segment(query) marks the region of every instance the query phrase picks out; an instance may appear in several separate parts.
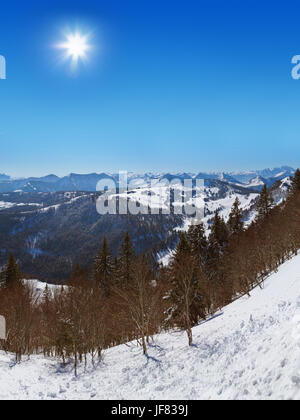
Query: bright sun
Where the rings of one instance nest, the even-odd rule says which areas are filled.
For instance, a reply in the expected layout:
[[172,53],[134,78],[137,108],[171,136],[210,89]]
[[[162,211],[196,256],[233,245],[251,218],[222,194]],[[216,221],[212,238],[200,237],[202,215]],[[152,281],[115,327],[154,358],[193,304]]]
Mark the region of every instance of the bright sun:
[[71,58],[72,62],[76,65],[80,59],[84,61],[87,57],[87,53],[91,47],[88,43],[88,36],[77,32],[75,33],[71,33],[66,36],[66,41],[58,45],[59,48],[65,50],[65,58]]

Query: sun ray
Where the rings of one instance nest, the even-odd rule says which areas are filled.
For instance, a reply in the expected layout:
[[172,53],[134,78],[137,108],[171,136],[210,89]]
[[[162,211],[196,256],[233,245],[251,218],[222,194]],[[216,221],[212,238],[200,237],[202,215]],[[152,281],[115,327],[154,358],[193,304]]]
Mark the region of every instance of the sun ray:
[[67,34],[65,41],[57,45],[58,48],[64,51],[64,59],[70,59],[73,68],[77,67],[79,61],[85,61],[87,58],[87,54],[91,47],[89,44],[89,35],[84,35],[77,31],[77,32]]

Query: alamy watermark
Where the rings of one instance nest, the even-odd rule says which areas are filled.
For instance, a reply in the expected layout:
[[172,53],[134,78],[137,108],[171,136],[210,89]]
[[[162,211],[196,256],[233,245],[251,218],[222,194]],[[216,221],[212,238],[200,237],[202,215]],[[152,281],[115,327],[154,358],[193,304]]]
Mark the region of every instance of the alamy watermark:
[[6,321],[4,317],[0,315],[0,340],[6,340]]
[[5,80],[6,78],[6,60],[4,56],[2,55],[0,55],[0,78],[1,80]]
[[97,212],[101,215],[111,214],[112,215],[140,215],[168,215],[172,214],[177,215],[184,215],[195,218],[195,223],[199,222],[203,219],[205,206],[203,190],[204,190],[204,179],[188,179],[174,178],[170,180],[165,178],[161,179],[152,179],[146,183],[144,178],[128,180],[128,174],[125,170],[119,173],[117,181],[111,177],[100,180],[97,185],[96,190],[101,193],[96,202]]

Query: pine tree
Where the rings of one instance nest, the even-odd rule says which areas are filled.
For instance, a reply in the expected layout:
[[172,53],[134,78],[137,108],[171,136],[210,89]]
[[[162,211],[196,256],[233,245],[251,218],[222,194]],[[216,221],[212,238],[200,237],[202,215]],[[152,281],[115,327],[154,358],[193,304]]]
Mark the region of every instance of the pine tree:
[[18,265],[13,254],[11,253],[9,257],[7,265],[4,274],[4,283],[6,287],[17,286],[21,286],[22,284],[21,280],[22,278],[20,270]]
[[223,262],[228,250],[229,236],[229,232],[228,227],[223,217],[220,217],[219,212],[216,211],[209,239],[208,260],[206,265],[207,269],[206,272],[209,292],[208,305],[209,311],[213,311],[220,307],[219,302],[219,297],[226,286],[224,276],[224,266]]
[[103,289],[106,295],[109,296],[110,292],[113,268],[112,258],[109,250],[106,237],[104,238],[101,250],[95,260],[94,267],[94,280],[99,287]]
[[179,259],[186,254],[191,254],[191,246],[188,240],[187,235],[183,232],[181,232],[180,236],[179,241],[175,250],[174,255],[173,261],[175,261]]
[[207,257],[208,241],[206,235],[204,226],[202,222],[196,225],[191,225],[188,231],[187,238],[190,244],[190,249],[192,254],[200,265],[203,266],[205,262]]
[[300,191],[300,169],[297,169],[295,173],[293,178],[292,179],[292,193],[297,193],[295,192]]
[[190,244],[194,267],[193,278],[192,285],[193,283],[193,301],[190,308],[190,314],[193,324],[196,324],[201,319],[206,319],[205,296],[205,292],[207,284],[207,268],[209,253],[209,246],[204,225],[202,222],[199,224],[190,226],[187,237]]
[[134,273],[135,254],[130,237],[129,233],[127,232],[124,239],[123,243],[121,247],[120,254],[118,262],[117,279],[116,278],[117,283],[121,288],[126,289],[132,281]]
[[215,214],[215,215],[209,239],[210,245],[212,247],[214,247],[220,251],[227,243],[228,242],[229,234],[227,226],[223,217],[220,217],[218,210],[217,210]]
[[230,213],[228,223],[228,227],[230,234],[234,235],[242,231],[244,227],[243,218],[243,213],[241,208],[240,207],[241,204],[237,196]]
[[266,185],[264,185],[260,195],[257,207],[258,213],[256,220],[260,221],[268,217],[273,207],[274,201],[272,195],[268,189]]

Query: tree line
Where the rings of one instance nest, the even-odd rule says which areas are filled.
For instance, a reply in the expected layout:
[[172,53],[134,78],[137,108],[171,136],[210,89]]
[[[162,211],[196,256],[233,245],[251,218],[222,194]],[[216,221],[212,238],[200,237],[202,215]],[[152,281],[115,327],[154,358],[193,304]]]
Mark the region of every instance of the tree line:
[[42,352],[46,356],[60,357],[64,364],[70,359],[74,361],[75,374],[79,363],[95,362],[102,358],[103,350],[124,343],[135,342],[146,353],[154,335],[164,331],[179,329],[186,331],[189,345],[193,344],[192,328],[240,296],[249,294],[254,287],[263,287],[263,282],[269,274],[277,270],[280,265],[297,253],[300,246],[300,173],[298,169],[292,179],[292,187],[287,199],[275,206],[271,193],[266,186],[262,189],[257,206],[257,216],[246,229],[243,219],[243,213],[239,200],[235,200],[227,222],[216,210],[208,236],[202,223],[191,225],[188,232],[182,232],[169,265],[164,268],[143,255],[136,255],[130,236],[126,234],[117,258],[113,258],[106,237],[95,259],[93,268],[89,270],[77,266],[66,286],[54,287],[46,286],[42,296],[35,291],[34,287],[23,281],[18,265],[12,254],[0,277],[0,313],[6,317],[8,329],[7,341],[0,343],[0,348],[15,353],[18,362],[22,356]]

